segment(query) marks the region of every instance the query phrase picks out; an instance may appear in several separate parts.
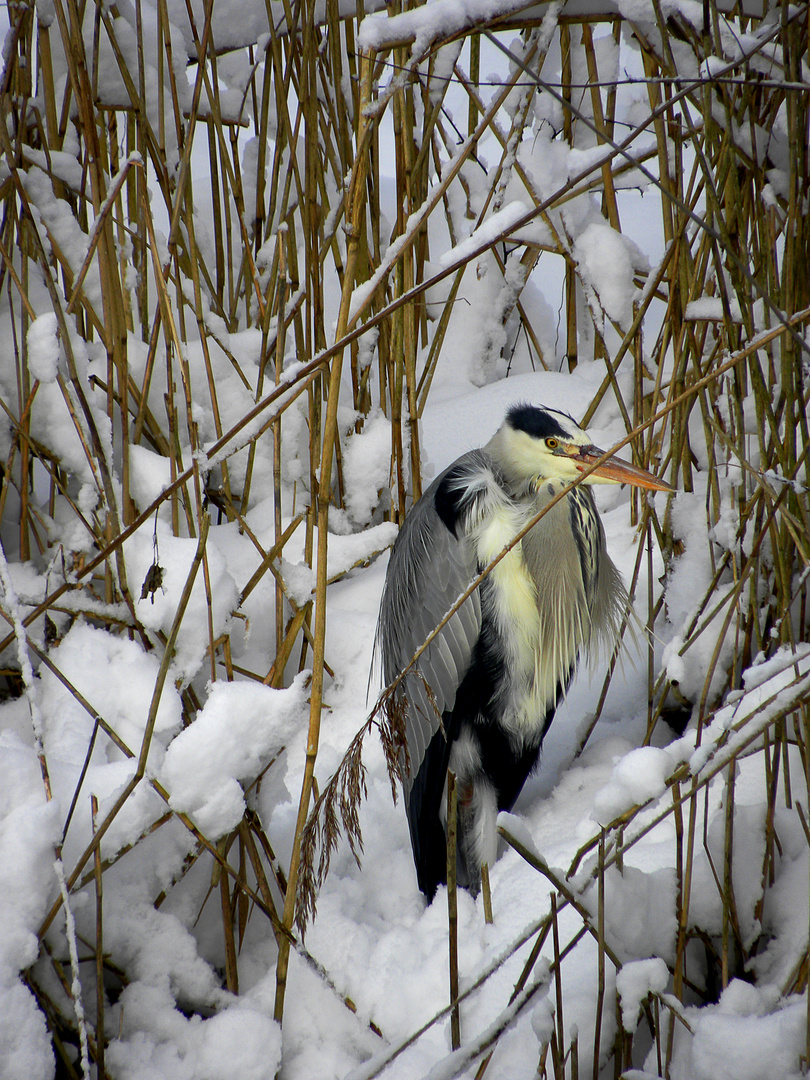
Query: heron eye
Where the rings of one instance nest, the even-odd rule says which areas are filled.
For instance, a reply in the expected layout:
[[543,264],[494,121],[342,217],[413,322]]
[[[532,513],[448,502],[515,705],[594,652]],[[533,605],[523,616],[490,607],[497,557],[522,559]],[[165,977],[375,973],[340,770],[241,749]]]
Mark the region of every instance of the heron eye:
[[547,448],[551,450],[555,450],[559,444],[557,438],[550,437],[545,440]]

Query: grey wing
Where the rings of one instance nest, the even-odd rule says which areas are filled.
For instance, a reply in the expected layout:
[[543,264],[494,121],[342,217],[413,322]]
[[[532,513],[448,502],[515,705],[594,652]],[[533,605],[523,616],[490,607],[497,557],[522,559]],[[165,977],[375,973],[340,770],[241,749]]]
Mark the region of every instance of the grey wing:
[[[460,459],[434,482],[408,516],[400,532],[391,555],[381,605],[378,627],[378,643],[381,650],[384,680],[387,686],[409,663],[413,655],[469,585],[477,572],[474,546],[463,528],[470,502],[467,496],[474,487],[464,486],[468,475],[475,476],[481,465],[479,453],[474,452]],[[447,622],[400,685],[395,698],[403,705],[410,768],[406,771],[406,806],[410,790],[434,734],[440,727],[442,713],[452,710],[458,689],[470,665],[481,626],[480,596],[477,589]],[[459,480],[454,491],[455,532],[437,510],[437,497],[453,480]]]

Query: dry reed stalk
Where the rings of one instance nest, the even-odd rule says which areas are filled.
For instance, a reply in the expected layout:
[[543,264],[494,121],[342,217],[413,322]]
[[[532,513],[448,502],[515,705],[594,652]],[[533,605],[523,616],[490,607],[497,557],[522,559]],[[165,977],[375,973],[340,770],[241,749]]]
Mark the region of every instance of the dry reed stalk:
[[597,962],[597,1000],[595,1010],[594,1044],[593,1051],[593,1080],[598,1080],[601,1056],[601,1037],[605,992],[605,877],[604,873],[605,861],[605,834],[602,828],[599,837],[597,876],[598,889],[597,928],[598,957]]
[[448,911],[448,935],[449,967],[451,1050],[458,1050],[461,1044],[460,1023],[458,945],[458,910],[456,865],[457,853],[458,796],[455,775],[448,769],[447,778],[447,839],[446,862]]
[[[300,863],[300,840],[309,813],[315,762],[317,755],[323,687],[326,619],[327,545],[328,510],[331,494],[331,480],[337,432],[336,428],[342,366],[342,358],[339,353],[333,360],[330,374],[320,470],[320,483],[318,495],[318,545],[313,668],[310,720],[305,769],[300,799],[295,841],[291,857],[283,917],[284,925],[291,929],[296,913],[298,871]],[[365,209],[364,170],[357,170],[353,177],[353,185],[348,194],[349,206],[347,217],[351,225],[347,247],[347,262],[336,336],[340,340],[348,326],[350,301],[360,236],[360,218]],[[280,1021],[283,1014],[289,947],[284,938],[279,949],[275,1017]],[[364,105],[370,101],[370,61],[364,56],[361,101]]]
[[494,922],[492,906],[489,867],[487,863],[483,863],[481,869],[481,885],[482,903],[485,923],[490,924]]
[[[96,1060],[98,1076],[104,1076],[104,1061],[105,1045],[104,1022],[105,1003],[104,982],[103,917],[103,868],[99,847],[94,850],[94,880],[96,907],[96,933],[94,950],[96,965],[95,975],[96,981],[96,1043],[97,1047]],[[98,811],[98,803],[94,794],[91,799],[92,826],[94,832]]]
[[565,1034],[563,996],[562,972],[557,901],[557,894],[553,891],[550,895],[550,907],[552,935],[555,998],[556,1002],[555,1016],[556,1034],[556,1047],[563,1047],[565,1043]]

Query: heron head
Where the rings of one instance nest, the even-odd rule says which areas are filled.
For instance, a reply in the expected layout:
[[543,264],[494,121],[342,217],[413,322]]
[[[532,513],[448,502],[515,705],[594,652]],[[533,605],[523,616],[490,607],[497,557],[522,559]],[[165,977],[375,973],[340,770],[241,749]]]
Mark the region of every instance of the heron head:
[[[503,425],[493,441],[499,440],[499,462],[511,480],[572,482],[606,453],[595,446],[587,434],[568,414],[554,409],[519,403],[510,408]],[[670,485],[644,470],[616,456],[610,456],[583,480],[584,484],[627,484],[655,491],[673,491]]]

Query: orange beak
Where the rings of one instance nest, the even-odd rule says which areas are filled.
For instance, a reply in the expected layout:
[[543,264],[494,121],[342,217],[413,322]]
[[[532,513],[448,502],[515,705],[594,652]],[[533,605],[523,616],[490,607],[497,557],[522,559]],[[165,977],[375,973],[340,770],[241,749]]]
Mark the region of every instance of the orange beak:
[[[675,492],[674,488],[648,471],[618,457],[613,456],[609,458],[590,474],[611,483],[626,484],[654,491]],[[564,449],[582,472],[586,467],[595,463],[605,452],[595,446],[583,447],[567,444]]]

